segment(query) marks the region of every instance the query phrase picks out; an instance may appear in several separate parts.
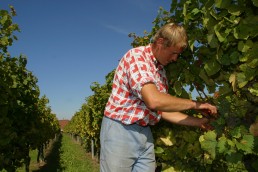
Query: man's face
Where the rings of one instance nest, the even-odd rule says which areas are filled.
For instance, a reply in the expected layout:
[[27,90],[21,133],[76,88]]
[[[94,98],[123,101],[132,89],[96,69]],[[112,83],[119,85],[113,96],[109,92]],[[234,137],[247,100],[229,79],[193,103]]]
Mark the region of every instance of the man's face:
[[158,50],[156,56],[157,60],[163,65],[165,66],[166,65],[174,61],[177,61],[178,56],[182,53],[183,50],[184,49],[176,46],[165,47],[167,46],[162,45]]

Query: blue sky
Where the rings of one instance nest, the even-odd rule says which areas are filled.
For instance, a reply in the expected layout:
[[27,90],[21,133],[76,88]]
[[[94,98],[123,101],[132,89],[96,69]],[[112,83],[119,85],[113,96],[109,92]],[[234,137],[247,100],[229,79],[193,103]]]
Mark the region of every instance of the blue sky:
[[106,1],[92,0],[93,1],[85,0],[1,0],[0,5],[1,9],[8,9],[8,4],[13,5],[18,15],[12,20],[19,25],[21,32],[16,34],[18,39],[9,50],[12,56],[25,55],[28,59],[27,69],[31,71],[38,79],[38,85],[42,95],[46,95],[50,102],[49,105],[59,119],[71,119],[75,112],[80,110],[81,106],[85,102],[85,98],[93,94],[89,86],[94,82],[100,83],[101,85],[105,83],[105,76],[117,66],[119,60],[131,46],[132,38],[128,38],[128,34],[133,32],[139,35],[143,35],[144,30],[149,32],[153,26],[152,22],[158,14],[159,7],[162,6],[164,9],[169,10],[171,1],[167,0],[110,0]]

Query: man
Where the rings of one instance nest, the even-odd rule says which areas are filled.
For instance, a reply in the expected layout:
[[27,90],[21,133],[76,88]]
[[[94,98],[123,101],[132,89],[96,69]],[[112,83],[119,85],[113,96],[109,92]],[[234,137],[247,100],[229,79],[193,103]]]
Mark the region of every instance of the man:
[[155,171],[155,157],[152,133],[149,126],[157,123],[161,118],[175,124],[199,127],[205,129],[209,129],[209,120],[205,118],[195,118],[182,113],[181,111],[192,109],[209,111],[211,115],[217,113],[217,108],[211,104],[198,102],[186,99],[178,98],[167,94],[168,88],[167,79],[165,73],[164,66],[172,62],[176,62],[179,55],[187,47],[187,37],[184,27],[171,23],[162,27],[156,34],[153,39],[153,43],[146,46],[137,47],[130,50],[126,53],[120,61],[115,73],[113,83],[112,92],[106,106],[102,123],[100,137],[101,143],[100,167],[102,172],[151,172]]

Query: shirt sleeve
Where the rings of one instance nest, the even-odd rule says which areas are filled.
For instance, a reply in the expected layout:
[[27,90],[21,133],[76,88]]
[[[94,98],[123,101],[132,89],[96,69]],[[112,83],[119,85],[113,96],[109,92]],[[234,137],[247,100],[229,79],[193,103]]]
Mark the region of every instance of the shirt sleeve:
[[155,85],[157,84],[154,75],[153,70],[152,70],[150,65],[146,60],[146,59],[142,54],[140,55],[136,53],[131,53],[131,57],[128,60],[128,79],[129,85],[133,94],[142,100],[142,96],[141,91],[142,87],[147,83],[154,83]]

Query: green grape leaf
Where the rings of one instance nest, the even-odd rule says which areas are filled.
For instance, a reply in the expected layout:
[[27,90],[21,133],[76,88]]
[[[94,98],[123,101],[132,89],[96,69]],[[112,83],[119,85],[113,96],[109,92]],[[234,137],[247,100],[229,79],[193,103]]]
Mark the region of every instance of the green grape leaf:
[[244,72],[246,72],[248,69],[249,71],[248,66],[245,62],[244,64],[239,65],[240,70]]
[[216,131],[208,131],[208,132],[201,136],[200,135],[199,141],[201,145],[201,148],[206,151],[210,154],[212,159],[215,159],[216,155],[216,148],[217,144],[216,137],[217,136],[215,132]]
[[211,76],[217,73],[221,68],[220,64],[218,63],[216,59],[212,59],[210,60],[205,64],[204,68],[208,75],[209,76]]
[[[189,70],[185,70],[184,73],[186,83],[187,82],[194,82],[195,78],[195,77],[192,73],[191,74]],[[196,69],[195,67],[194,69]]]
[[182,86],[180,81],[176,81],[174,84],[174,89],[176,94],[179,96],[182,94]]
[[6,46],[8,45],[9,41],[8,42],[8,37],[6,35],[4,38],[3,36],[0,40],[0,44]]
[[201,11],[197,8],[195,8],[190,12],[194,15],[195,15]]
[[231,5],[230,2],[231,1],[219,0],[215,0],[215,3],[216,7],[221,8],[227,8]]
[[221,126],[221,125],[225,125],[225,123],[226,123],[224,118],[223,117],[219,117],[216,121],[217,124]]
[[215,34],[213,33],[209,34],[208,33],[207,39],[209,44],[211,48],[217,48],[219,44],[218,41],[218,40]]
[[251,92],[250,93],[256,96],[258,96],[258,89],[249,88],[247,89]]
[[155,152],[157,154],[162,154],[164,151],[162,147],[156,147]]
[[167,169],[161,171],[165,172],[173,172],[177,171],[173,168],[175,167],[168,167],[170,168],[165,168]]
[[239,88],[241,88],[245,86],[248,82],[244,73],[238,73],[237,75],[237,79]]
[[236,146],[239,150],[242,150],[246,153],[252,153],[252,151],[254,143],[254,136],[252,135],[244,135],[242,139],[243,140],[238,141],[240,142],[237,141],[235,142]]
[[228,12],[233,15],[238,16],[240,15],[242,11],[240,7],[236,5],[231,4],[228,8]]
[[232,64],[237,64],[239,60],[240,54],[236,51],[234,51],[234,52],[230,54],[230,60]]
[[240,41],[238,44],[238,50],[242,52],[247,52],[251,47],[252,49],[253,43],[251,40],[247,40],[245,44],[243,41]]
[[229,78],[229,82],[231,83],[233,90],[234,91],[236,91],[236,74],[234,73],[235,74],[231,74]]
[[248,88],[248,89],[250,92],[252,94],[256,96],[258,96],[258,83],[254,83],[256,84],[253,84],[253,86]]
[[199,54],[205,56],[209,56],[210,50],[210,49],[204,46],[203,46],[199,48]]
[[189,40],[188,43],[191,50],[193,53],[194,48],[195,40]]
[[210,11],[210,14],[218,21],[220,21],[224,19],[224,17],[228,14],[227,10],[223,10],[219,11],[219,12],[213,9],[213,10]]
[[211,15],[206,15],[203,19],[203,23],[205,28],[206,26],[208,30],[215,28],[214,27],[217,23],[217,22]]
[[[225,34],[224,36],[223,33],[221,33],[217,30],[215,30],[216,35],[218,39],[220,42],[224,42],[225,38]],[[216,27],[214,28],[216,29]]]
[[235,144],[232,140],[228,139],[227,140],[227,144],[231,147],[233,148],[234,146],[235,148]]
[[228,35],[230,33],[231,29],[226,29],[226,31],[220,31],[220,30],[223,26],[223,25],[221,22],[217,24],[214,28],[215,33],[217,37],[220,42],[224,42],[224,41]]
[[253,69],[249,67],[245,64],[243,64],[238,67],[243,71],[242,73],[238,73],[237,77],[239,86],[240,88],[244,87],[247,83],[249,81],[253,80],[254,77],[256,72],[256,69]]
[[219,153],[226,153],[228,149],[226,148],[227,138],[224,136],[223,136],[219,138],[218,141],[217,148]]
[[256,68],[258,65],[258,58],[255,58],[257,59],[253,59],[250,63],[249,61],[248,66],[252,68]]
[[169,136],[167,137],[160,137],[161,142],[162,141],[165,146],[172,146],[173,144],[173,143],[170,138]]
[[183,10],[182,13],[184,16],[185,18],[187,14],[187,4],[186,2],[183,6]]
[[241,62],[245,62],[248,61],[248,54],[246,54],[244,55],[239,57],[239,61]]
[[241,136],[241,127],[236,127],[230,131],[231,136],[235,138],[240,138]]
[[231,60],[228,54],[223,54],[221,57],[220,55],[218,59],[219,61],[222,65],[230,65],[231,61]]
[[238,153],[233,153],[231,154],[226,156],[226,161],[229,163],[235,163],[235,164],[242,161],[242,156],[243,158],[242,154]]
[[233,34],[236,39],[242,39],[246,40],[248,39],[250,35],[249,32],[250,28],[247,26],[242,24],[240,25],[239,26],[234,28],[233,30]]
[[258,7],[258,0],[252,0],[252,1],[254,5],[254,6]]
[[204,81],[207,85],[212,86],[214,85],[214,81],[207,76],[206,72],[202,69],[201,70],[199,74],[200,78],[204,80]]
[[[254,43],[251,49],[250,49],[245,53],[241,56],[239,58],[240,61],[243,62],[251,61],[257,59],[258,49],[258,43]],[[250,66],[251,67],[255,66],[256,65],[257,67],[256,61],[255,61],[251,63]]]
[[193,143],[198,139],[198,134],[196,132],[192,131],[183,131],[182,134],[183,132],[183,137],[182,137],[186,142]]

